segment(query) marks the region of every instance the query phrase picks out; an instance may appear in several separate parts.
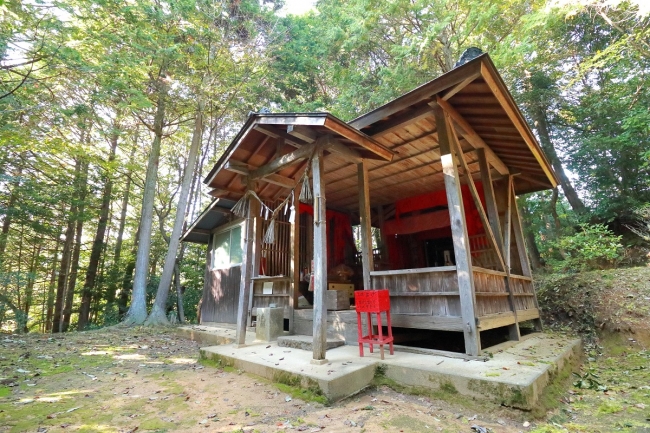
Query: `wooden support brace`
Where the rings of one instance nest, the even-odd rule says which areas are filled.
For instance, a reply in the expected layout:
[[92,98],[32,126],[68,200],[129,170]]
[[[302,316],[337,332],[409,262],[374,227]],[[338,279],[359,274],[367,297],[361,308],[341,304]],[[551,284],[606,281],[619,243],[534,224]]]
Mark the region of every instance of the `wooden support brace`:
[[489,161],[501,175],[509,174],[509,169],[493,151],[489,147],[459,112],[450,104],[439,96],[437,99],[437,104],[441,107],[459,127],[462,132],[462,136],[475,148],[484,148]]
[[250,311],[250,302],[252,287],[252,274],[254,257],[253,250],[255,232],[254,227],[255,204],[258,202],[248,197],[249,203],[248,212],[244,223],[243,232],[244,237],[243,244],[240,287],[240,293],[238,306],[236,335],[235,342],[240,346],[245,345],[246,333],[246,328],[248,320],[248,315]]
[[501,250],[498,245],[491,226],[484,209],[471,173],[465,160],[460,145],[453,129],[449,123],[449,127],[452,147],[458,157],[460,164],[463,169],[468,186],[486,233],[488,241],[491,247],[496,253],[501,269],[505,271],[505,266]]

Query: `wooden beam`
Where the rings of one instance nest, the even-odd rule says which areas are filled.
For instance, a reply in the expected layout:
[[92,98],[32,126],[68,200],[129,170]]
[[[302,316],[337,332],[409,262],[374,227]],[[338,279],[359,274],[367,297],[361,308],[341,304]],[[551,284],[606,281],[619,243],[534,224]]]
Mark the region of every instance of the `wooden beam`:
[[308,143],[314,142],[318,138],[318,134],[312,129],[304,126],[298,125],[287,125],[287,134],[293,137]]
[[246,192],[242,191],[239,191],[231,189],[221,188],[214,188],[208,192],[208,194],[214,197],[222,197],[226,195],[231,194],[241,196]]
[[551,188],[557,186],[557,181],[550,165],[541,151],[541,149],[520,112],[516,107],[515,103],[502,91],[501,87],[493,77],[487,66],[481,64],[481,75],[492,92],[497,99],[511,121],[523,138],[549,180],[551,184]]
[[222,214],[229,214],[233,211],[232,210],[227,208],[216,206],[213,207],[209,209],[209,213],[210,212]]
[[332,140],[332,142],[325,148],[332,153],[335,153],[343,156],[352,161],[359,163],[363,159],[361,154],[357,151],[347,146],[343,143],[338,140]]
[[[230,160],[224,165],[224,169],[247,177],[252,177],[252,173],[257,169],[253,167],[245,163],[234,160]],[[295,180],[291,178],[274,173],[271,173],[262,178],[259,178],[261,181],[291,189],[295,187]]]
[[243,244],[240,285],[240,292],[237,315],[236,344],[241,347],[245,345],[246,333],[246,328],[251,304],[250,302],[252,287],[252,274],[254,258],[254,241],[255,231],[254,226],[257,201],[248,197],[249,205],[247,214],[242,232],[243,236]]
[[291,285],[291,292],[289,302],[290,313],[289,324],[289,332],[293,335],[295,327],[294,312],[298,307],[300,276],[300,220],[298,199],[302,185],[298,184],[294,190],[294,221],[290,223],[290,275],[292,280]]
[[442,108],[460,128],[462,130],[461,134],[474,148],[485,148],[488,159],[490,162],[500,174],[505,175],[509,173],[509,171],[507,167],[500,159],[489,147],[457,110],[443,99],[438,97],[436,103],[442,107]]
[[256,125],[254,129],[258,130],[258,131],[263,133],[269,137],[279,139],[284,139],[286,143],[294,147],[301,147],[307,143],[302,140],[298,139],[284,132],[270,126],[264,125]]
[[528,277],[532,277],[531,267],[529,262],[525,245],[525,239],[517,204],[516,201],[516,196],[514,190],[514,183],[512,187],[511,197],[512,203],[511,207],[513,228],[523,275]]
[[381,123],[367,131],[368,135],[374,138],[382,136],[416,122],[432,115],[432,110],[430,106],[424,104],[424,106],[414,109],[398,116],[383,123]]
[[380,159],[388,161],[392,160],[394,156],[393,152],[373,139],[361,132],[351,128],[346,124],[328,117],[325,123],[325,126],[332,131],[345,138],[355,143],[369,152],[373,155],[373,159]]
[[467,77],[467,78],[454,86],[449,90],[444,93],[442,97],[445,101],[448,100],[463,89],[469,84],[481,75],[480,71],[476,71],[476,72]]
[[512,255],[511,252],[512,244],[511,246],[512,232],[512,206],[513,176],[508,176],[506,187],[507,189],[505,194],[506,198],[506,204],[503,233],[504,233],[504,245],[505,253],[506,269],[510,272],[512,263],[511,259]]
[[505,270],[505,265],[503,260],[502,253],[498,245],[485,211],[472,176],[467,164],[464,158],[463,153],[454,131],[451,127],[451,121],[448,126],[451,133],[450,135],[453,152],[455,152],[465,175],[469,189],[477,209],[489,243],[491,247],[495,252],[502,270]]
[[250,179],[262,179],[297,162],[310,157],[313,153],[317,146],[325,143],[329,140],[329,136],[323,136],[318,142],[306,145],[303,146],[291,152],[273,160],[264,165],[253,170],[249,173]]
[[463,81],[478,71],[480,71],[481,63],[481,59],[475,59],[460,67],[456,68],[428,83],[423,85],[383,106],[376,109],[348,123],[354,128],[361,129],[377,122],[391,115],[407,108],[420,101],[429,99],[437,93],[445,90]]
[[313,326],[313,356],[312,363],[323,364],[327,362],[326,355],[327,308],[325,302],[327,287],[327,244],[326,221],[326,209],[325,188],[323,176],[323,156],[322,149],[317,149],[312,160],[312,173],[314,204],[314,239],[313,244],[314,278]]
[[363,274],[363,286],[364,290],[370,290],[372,287],[371,283],[370,272],[374,270],[374,260],[372,248],[372,232],[370,207],[369,188],[368,171],[366,163],[362,160],[357,166],[358,174],[359,206],[360,217],[361,235],[362,264]]
[[496,201],[491,173],[490,165],[487,159],[484,147],[476,150],[479,163],[481,176],[488,215],[493,234],[496,238],[497,245],[502,255],[504,255],[503,240]]
[[434,112],[439,133],[439,139],[445,186],[449,211],[456,264],[457,276],[460,298],[462,323],[464,336],[466,353],[475,356],[480,354],[481,349],[479,332],[476,325],[475,304],[474,283],[468,236],[457,165],[451,146],[451,136],[443,110],[435,105]]

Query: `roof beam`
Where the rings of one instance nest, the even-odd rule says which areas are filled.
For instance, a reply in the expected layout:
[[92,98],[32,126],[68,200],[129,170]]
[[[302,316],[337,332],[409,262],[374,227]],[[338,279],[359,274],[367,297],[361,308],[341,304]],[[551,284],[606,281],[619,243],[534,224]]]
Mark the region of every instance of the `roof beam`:
[[541,152],[541,150],[528,126],[524,120],[523,117],[516,107],[515,103],[509,98],[505,94],[486,66],[482,63],[480,71],[483,78],[490,89],[499,102],[506,113],[527,144],[529,148],[535,157],[548,178],[553,187],[557,186],[557,180],[547,160]]
[[432,113],[432,108],[427,105],[422,106],[422,107],[412,110],[386,122],[378,125],[376,128],[372,128],[367,131],[369,136],[374,138],[385,135],[398,129],[402,128],[407,125],[418,121],[431,115]]
[[394,156],[394,152],[393,152],[364,133],[350,127],[349,125],[329,117],[326,120],[325,125],[328,129],[349,140],[371,153],[375,157],[370,159],[382,159],[390,162]]
[[[286,143],[294,147],[298,147],[302,146],[308,142],[300,140],[295,137],[277,129],[267,125],[255,125],[254,129],[270,137],[278,139],[284,139]],[[293,125],[289,125],[290,128]]]
[[459,126],[461,130],[461,135],[475,148],[484,148],[489,162],[501,175],[505,175],[509,173],[508,167],[501,160],[490,148],[463,117],[453,106],[443,99],[438,96],[436,102],[432,102],[432,105],[436,103],[448,114],[455,124]]
[[480,71],[476,71],[464,80],[453,87],[448,91],[444,93],[442,99],[447,100],[449,99],[459,92],[469,84],[477,78],[481,76]]
[[[295,180],[291,178],[274,173],[272,173],[258,179],[260,180],[283,187],[291,189],[295,187]],[[224,169],[244,176],[251,176],[251,173],[257,169],[255,168],[251,169],[249,165],[239,161],[230,160],[225,164]]]
[[232,194],[236,195],[241,196],[245,193],[244,192],[235,190],[228,188],[214,188],[208,192],[208,194],[214,197],[220,197],[228,194]]
[[251,179],[263,179],[277,172],[278,171],[304,159],[308,158],[313,154],[317,147],[327,144],[331,141],[331,136],[326,135],[321,137],[313,143],[305,145],[291,152],[281,156],[260,167],[250,171],[249,175]]
[[[332,138],[326,149],[327,150],[333,153],[337,153],[355,161],[355,162],[359,161],[364,157],[357,151],[347,146],[338,139]],[[317,140],[318,136],[313,130],[299,125],[289,125],[286,132],[290,135],[306,142],[311,143]]]

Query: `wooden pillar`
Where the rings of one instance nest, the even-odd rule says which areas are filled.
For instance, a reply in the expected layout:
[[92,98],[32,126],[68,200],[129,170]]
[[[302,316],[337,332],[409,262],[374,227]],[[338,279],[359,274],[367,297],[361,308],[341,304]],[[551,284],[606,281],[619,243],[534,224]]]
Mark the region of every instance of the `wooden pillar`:
[[372,235],[371,216],[369,194],[368,170],[364,159],[357,164],[358,174],[359,204],[359,209],[361,232],[362,266],[363,270],[363,286],[364,290],[368,290],[372,289],[370,272],[374,270],[374,260],[372,246]]
[[326,224],[326,206],[323,163],[323,155],[322,148],[318,148],[312,160],[313,191],[314,201],[314,236],[313,247],[314,269],[314,292],[313,315],[313,358],[311,362],[317,364],[323,364],[327,362],[326,355],[327,311],[325,300],[327,285],[327,247]]
[[[465,349],[467,354],[476,356],[481,353],[480,339],[476,323],[474,284],[465,214],[462,198],[456,157],[452,151],[450,125],[446,116],[441,108],[437,105],[432,105],[439,135],[440,151],[450,218],[456,265],[462,317],[464,332]],[[458,157],[463,158],[462,154]]]
[[289,332],[293,335],[294,329],[294,311],[298,306],[300,275],[300,221],[298,197],[302,186],[298,185],[294,190],[294,219],[290,227],[290,275],[292,280],[291,285],[291,292],[289,302]]
[[202,297],[197,314],[198,318],[198,323],[201,324],[202,322],[202,314],[201,310],[206,298],[206,294],[207,290],[212,290],[213,279],[212,275],[213,269],[213,246],[214,234],[210,233],[208,242],[207,246],[206,269],[204,275],[204,285]]
[[[512,218],[514,233],[520,260],[521,262],[522,274],[528,277],[532,277],[532,273],[530,263],[527,254],[524,235],[518,206],[516,200],[516,196],[513,183],[511,183],[511,197],[512,203],[511,207],[512,211]],[[542,331],[543,329],[541,318],[537,318],[533,320],[536,331]],[[535,307],[539,310],[538,300],[533,287],[534,301]]]
[[500,222],[494,187],[490,170],[490,165],[488,161],[483,148],[478,148],[477,153],[487,210],[490,224],[498,245],[505,262],[504,271],[506,272],[505,283],[510,308],[514,315],[515,323],[508,326],[509,338],[512,341],[518,341],[521,337],[517,315],[516,302],[511,289],[510,266],[509,252],[505,251],[504,246],[504,242]]
[[[263,231],[263,220],[260,215],[260,204],[255,200],[250,202],[254,228],[252,258],[252,270],[251,277],[259,276],[260,272],[260,266]],[[250,289],[249,304],[247,316],[247,326],[252,327],[252,314],[249,314],[255,306],[254,301],[254,290]]]
[[384,206],[377,206],[378,223],[380,236],[379,248],[380,246],[380,253],[382,265],[390,263],[390,259],[388,249],[386,235],[384,231],[384,221],[385,223]]
[[252,289],[252,280],[253,264],[255,260],[254,253],[254,246],[255,230],[254,226],[255,220],[254,216],[257,206],[253,206],[258,203],[250,198],[249,201],[248,211],[242,232],[244,238],[243,243],[240,288],[240,292],[237,316],[236,343],[242,347],[245,343],[247,322],[250,308],[250,301]]

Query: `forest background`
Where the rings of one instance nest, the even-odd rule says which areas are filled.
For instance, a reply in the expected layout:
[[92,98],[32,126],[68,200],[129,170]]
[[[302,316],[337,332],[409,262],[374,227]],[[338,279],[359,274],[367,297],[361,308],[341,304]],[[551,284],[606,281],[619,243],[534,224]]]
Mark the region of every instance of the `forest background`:
[[348,121],[449,70],[467,47],[476,46],[489,53],[532,127],[561,182],[559,189],[520,197],[531,260],[537,272],[569,273],[599,268],[645,264],[650,232],[650,6],[643,0],[318,0],[313,10],[301,16],[283,14],[282,0],[65,0],[0,0],[0,320],[2,331],[59,332],[88,329],[119,323],[165,323],[170,308],[184,320],[194,321],[203,283],[205,247],[178,243],[179,235],[210,201],[201,181],[250,112],[266,107],[275,112],[329,111]]

